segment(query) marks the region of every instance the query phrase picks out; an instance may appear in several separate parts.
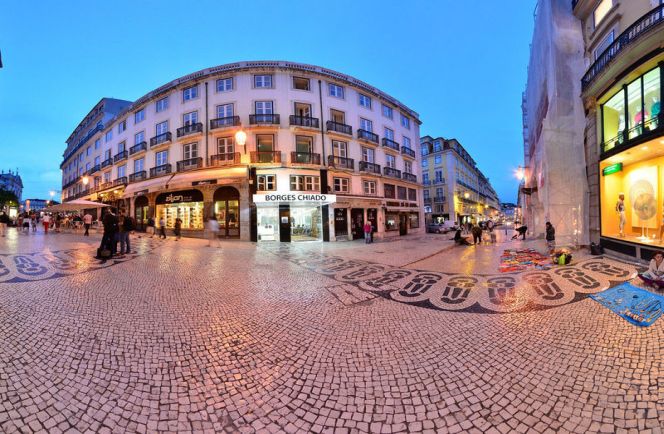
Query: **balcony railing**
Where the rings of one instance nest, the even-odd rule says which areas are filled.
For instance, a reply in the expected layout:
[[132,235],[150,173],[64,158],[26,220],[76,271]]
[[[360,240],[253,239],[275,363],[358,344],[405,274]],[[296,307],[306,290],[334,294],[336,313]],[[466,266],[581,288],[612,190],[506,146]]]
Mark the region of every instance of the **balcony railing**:
[[147,178],[147,172],[143,170],[129,175],[129,182],[136,182],[141,181]]
[[210,166],[216,166],[214,167],[236,165],[241,163],[241,158],[240,153],[225,153],[221,154],[218,154],[210,156]]
[[101,163],[101,168],[104,168],[109,166],[113,164],[113,159],[111,158],[109,158],[105,160]]
[[354,160],[350,158],[343,157],[330,155],[328,158],[328,165],[335,168],[354,170]]
[[279,114],[249,114],[249,123],[252,125],[280,125],[280,118]]
[[628,46],[654,28],[664,23],[664,5],[660,5],[651,10],[635,22],[616,38],[612,44],[608,46],[590,67],[582,79],[582,90],[585,91],[599,74]]
[[217,129],[231,127],[240,125],[240,116],[230,116],[228,117],[216,118],[210,120],[210,129]]
[[126,185],[127,183],[128,178],[125,176],[117,178],[113,182],[113,186],[115,186]]
[[101,165],[99,164],[97,164],[90,169],[89,174],[92,174],[97,172],[101,169]]
[[426,180],[423,180],[423,185],[428,186],[432,184],[432,181],[428,179],[424,179]]
[[445,183],[445,179],[443,178],[436,178],[438,179],[434,179],[432,183],[434,184],[432,185],[444,185]]
[[367,130],[359,129],[357,131],[357,138],[363,140],[369,141],[378,144],[379,142],[379,136],[376,134]]
[[312,117],[295,115],[291,115],[289,118],[290,126],[296,126],[314,128],[319,128],[319,119]]
[[305,164],[320,165],[321,161],[320,154],[316,153],[292,152],[291,153],[291,164]]
[[182,172],[197,169],[202,167],[202,162],[203,160],[201,156],[193,158],[177,161],[176,166],[178,172]]
[[253,151],[250,153],[251,163],[281,163],[281,151]]
[[407,181],[415,183],[417,182],[417,176],[411,173],[405,172],[402,173],[402,178]]
[[146,151],[147,149],[147,142],[143,141],[131,147],[129,150],[130,155],[133,155],[142,151]]
[[385,147],[398,151],[399,151],[400,147],[400,145],[396,142],[392,140],[387,138],[383,138],[382,141],[382,146]]
[[425,205],[430,205],[432,203],[432,199],[429,197],[425,197],[423,200]]
[[416,158],[416,155],[415,151],[408,147],[404,146],[402,146],[401,149],[401,154],[414,159]]
[[113,187],[113,182],[109,182],[111,181],[107,182],[101,183],[95,188],[96,191],[100,191],[108,189]]
[[364,172],[372,173],[380,175],[381,173],[381,166],[377,164],[369,162],[364,161],[360,161],[359,164],[359,171]]
[[150,139],[150,147],[154,147],[161,144],[169,142],[172,140],[172,136],[171,132],[165,132],[167,133],[160,134]]
[[114,162],[116,163],[120,161],[124,160],[128,158],[128,151],[125,150],[125,151],[120,152],[113,157]]
[[384,167],[384,175],[389,177],[400,178],[401,178],[401,171],[390,167]]
[[150,169],[150,176],[151,178],[168,174],[172,173],[171,172],[171,164],[166,164],[158,166],[151,168]]
[[433,198],[435,204],[436,203],[442,203],[446,202],[446,198],[443,196],[437,196]]
[[618,132],[618,135],[607,140],[601,144],[601,153],[605,153],[618,146],[622,147],[629,147],[637,140],[641,142],[661,135],[661,132],[664,127],[664,113],[661,113],[627,130]]
[[344,124],[333,121],[327,121],[326,126],[328,132],[332,131],[344,134],[351,135],[352,137],[352,127],[349,125]]
[[178,138],[183,137],[189,135],[200,133],[203,131],[203,124],[199,122],[200,123],[194,123],[186,125],[177,129],[177,136]]

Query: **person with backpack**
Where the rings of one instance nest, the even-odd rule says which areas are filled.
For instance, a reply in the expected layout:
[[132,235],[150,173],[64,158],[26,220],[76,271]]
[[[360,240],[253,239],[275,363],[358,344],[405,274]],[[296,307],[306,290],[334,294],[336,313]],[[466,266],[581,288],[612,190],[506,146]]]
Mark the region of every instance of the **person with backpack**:
[[122,255],[131,253],[130,240],[130,234],[134,229],[133,219],[124,212],[121,212],[119,220],[120,224],[119,227],[118,238],[120,245],[120,255]]

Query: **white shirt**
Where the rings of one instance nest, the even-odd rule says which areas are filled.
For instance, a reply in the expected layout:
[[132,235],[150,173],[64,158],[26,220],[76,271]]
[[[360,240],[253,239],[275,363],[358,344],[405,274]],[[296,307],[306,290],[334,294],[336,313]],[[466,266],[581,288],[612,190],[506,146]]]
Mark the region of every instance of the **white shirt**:
[[89,214],[85,214],[83,218],[84,223],[87,224],[91,224],[92,222],[92,216]]
[[51,218],[48,214],[46,215],[42,218],[42,221],[45,223],[50,223]]
[[650,262],[648,271],[652,274],[657,275],[655,276],[660,276],[664,275],[664,261],[662,261],[658,267],[656,263],[656,260],[653,258]]

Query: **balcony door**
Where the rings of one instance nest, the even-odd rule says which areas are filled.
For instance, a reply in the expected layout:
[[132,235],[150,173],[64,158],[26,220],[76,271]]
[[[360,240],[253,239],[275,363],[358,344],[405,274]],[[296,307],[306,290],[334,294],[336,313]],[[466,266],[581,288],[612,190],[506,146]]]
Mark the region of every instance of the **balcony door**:
[[331,115],[331,120],[334,122],[341,124],[345,124],[345,113],[337,110],[331,109],[330,113]]
[[294,112],[296,116],[305,117],[311,117],[312,115],[312,109],[310,104],[300,103],[296,102],[295,104],[294,102]]
[[273,114],[273,102],[271,101],[256,101],[255,104],[255,114],[258,115],[269,115]]

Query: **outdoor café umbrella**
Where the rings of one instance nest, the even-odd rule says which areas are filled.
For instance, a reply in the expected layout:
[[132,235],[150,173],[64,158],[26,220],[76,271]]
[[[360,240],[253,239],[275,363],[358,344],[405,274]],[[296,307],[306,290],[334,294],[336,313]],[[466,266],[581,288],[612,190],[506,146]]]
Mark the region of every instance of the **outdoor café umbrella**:
[[85,209],[96,208],[109,207],[110,205],[98,202],[90,201],[89,200],[77,199],[45,208],[43,211],[48,212],[78,211]]

